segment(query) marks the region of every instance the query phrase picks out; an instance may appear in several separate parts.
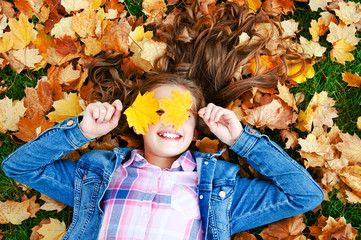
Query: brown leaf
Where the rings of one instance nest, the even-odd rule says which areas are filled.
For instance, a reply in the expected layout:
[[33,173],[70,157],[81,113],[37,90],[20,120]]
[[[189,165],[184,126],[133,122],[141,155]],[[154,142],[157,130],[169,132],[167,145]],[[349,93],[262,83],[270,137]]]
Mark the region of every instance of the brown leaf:
[[241,232],[236,234],[231,237],[233,237],[232,240],[255,240],[257,239],[254,235],[249,233],[248,231],[243,231],[245,232]]
[[36,217],[36,213],[40,210],[40,204],[34,202],[37,200],[36,196],[31,197],[33,198],[28,199],[26,195],[24,195],[21,200],[22,202],[27,201],[29,202],[29,208],[26,210],[32,215],[29,217],[33,218]]
[[298,133],[293,131],[283,130],[281,130],[280,133],[280,135],[284,143],[287,138],[286,147],[284,148],[288,149],[290,148],[294,149],[297,146],[298,142]]
[[261,235],[264,240],[272,240],[276,239],[291,240],[295,239],[297,237],[301,236],[303,231],[306,227],[306,226],[303,222],[304,217],[302,213],[299,215],[285,219],[279,221],[268,225],[268,227],[263,230],[260,235]]
[[209,153],[215,153],[219,150],[218,147],[219,141],[217,139],[213,140],[212,140],[207,137],[205,137],[201,140],[196,140],[196,146],[199,150],[200,152]]
[[361,163],[361,147],[360,149],[361,144],[361,140],[355,132],[353,136],[347,133],[340,133],[339,135],[342,140],[342,142],[336,144],[337,149],[342,152],[342,157],[347,159],[352,165]]
[[15,11],[13,7],[13,4],[10,2],[4,0],[0,0],[0,7],[2,11],[1,12],[8,18],[13,18],[15,15]]
[[42,221],[40,224],[39,228],[35,228],[37,232],[40,236],[39,239],[45,239],[60,240],[63,238],[66,233],[66,226],[64,222],[61,222],[57,219],[50,218],[50,221]]
[[34,14],[34,10],[30,3],[26,0],[15,0],[14,2],[15,6],[20,12],[24,14],[29,18],[31,18]]
[[289,129],[289,124],[294,123],[297,118],[297,114],[293,113],[290,109],[285,109],[279,101],[274,98],[271,103],[252,109],[246,109],[245,111],[246,115],[245,119],[249,124],[257,127],[258,128],[265,128],[266,126],[273,130],[274,129]]
[[34,88],[25,88],[25,92],[26,96],[24,99],[24,104],[27,109],[25,113],[25,116],[31,119],[32,119],[37,112],[40,112],[45,115],[47,112],[51,110],[53,102],[53,98],[52,94],[53,90],[50,85],[46,78],[42,78],[42,79],[38,81],[37,86]]
[[114,52],[127,54],[129,50],[128,45],[128,36],[132,29],[128,22],[122,22],[118,23],[114,23],[109,30],[105,33],[103,37],[103,41],[102,50],[105,51],[114,51]]
[[64,209],[67,205],[53,199],[43,194],[42,193],[40,199],[46,202],[40,207],[41,210],[50,211],[57,210],[55,211],[59,212]]
[[350,239],[355,239],[357,236],[357,230],[353,228],[351,224],[347,224],[345,219],[344,217],[340,217],[335,220],[332,216],[331,218],[331,216],[327,218],[323,216],[321,216],[321,218],[317,220],[316,226],[313,226],[309,227],[311,231],[311,235],[316,237],[319,239],[333,239],[337,240]]
[[[66,35],[61,38],[54,38],[55,42],[55,48],[58,53],[62,55],[73,54],[75,54],[79,52],[79,48],[81,48],[78,41],[77,44],[70,36]],[[80,46],[77,46],[78,45]]]
[[20,100],[15,100],[13,101],[6,96],[2,99],[0,101],[0,133],[4,133],[8,131],[17,131],[18,129],[17,123],[18,123],[20,119],[24,114],[26,110],[24,106],[23,100],[19,101]]
[[9,223],[17,225],[21,224],[24,220],[28,219],[31,215],[32,214],[28,212],[28,209],[30,205],[30,201],[18,202],[8,200],[5,202],[0,202],[0,224],[5,224]]
[[78,13],[74,16],[73,17],[71,21],[72,22],[72,26],[75,32],[82,38],[93,37],[95,36],[95,32],[97,21],[97,17],[96,13],[93,9],[89,8],[79,13]]
[[19,128],[19,132],[15,133],[15,136],[25,142],[27,142],[37,137],[38,135],[54,125],[54,123],[52,123],[45,119],[45,115],[41,112],[37,112],[31,119],[23,117],[21,117],[19,123],[17,124]]
[[342,80],[348,83],[349,86],[358,87],[360,87],[361,82],[361,78],[357,73],[353,74],[348,72],[344,72],[343,74],[342,72]]

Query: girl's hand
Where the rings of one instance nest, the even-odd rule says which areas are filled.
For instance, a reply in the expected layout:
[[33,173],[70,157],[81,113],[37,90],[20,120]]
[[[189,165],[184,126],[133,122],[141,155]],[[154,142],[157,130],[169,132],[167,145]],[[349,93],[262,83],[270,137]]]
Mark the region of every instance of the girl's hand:
[[243,128],[241,124],[233,111],[220,107],[211,103],[206,106],[208,107],[203,108],[198,111],[199,116],[203,119],[213,134],[215,134],[218,139],[223,142],[229,146],[232,146],[234,142],[235,142],[242,132]]
[[105,135],[115,128],[118,124],[121,115],[121,111],[123,107],[120,100],[115,100],[112,105],[106,102],[104,103],[98,102],[89,104],[85,109],[84,116],[82,120],[79,124],[80,128],[85,136],[90,139]]

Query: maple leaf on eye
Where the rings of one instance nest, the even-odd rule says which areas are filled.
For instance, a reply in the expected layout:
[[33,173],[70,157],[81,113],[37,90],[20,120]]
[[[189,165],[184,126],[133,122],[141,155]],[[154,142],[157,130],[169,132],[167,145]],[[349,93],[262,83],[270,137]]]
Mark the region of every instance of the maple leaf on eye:
[[345,65],[346,61],[352,61],[354,60],[354,56],[349,52],[355,50],[356,48],[349,43],[345,43],[345,39],[342,39],[333,44],[333,48],[330,55],[331,59],[332,60],[338,63]]
[[343,74],[342,72],[342,80],[348,83],[348,86],[359,87],[360,87],[361,83],[361,78],[357,73],[353,74],[348,72],[344,72]]
[[264,240],[283,239],[296,239],[296,237],[302,236],[302,233],[306,226],[303,222],[304,217],[303,214],[301,214],[296,216],[281,220],[274,223],[269,224],[268,227],[263,230],[260,235],[261,235]]
[[161,99],[159,103],[159,107],[165,112],[160,116],[160,121],[165,125],[174,125],[176,131],[182,126],[189,117],[189,110],[192,106],[193,102],[192,101],[192,97],[189,91],[185,92],[186,93],[181,93],[179,89],[171,91],[171,98],[166,97]]
[[144,135],[148,132],[148,124],[156,124],[159,120],[159,116],[157,113],[158,110],[160,110],[159,105],[159,99],[153,99],[154,92],[146,92],[143,96],[139,93],[133,104],[124,111],[124,113],[127,117],[127,121],[130,127],[134,127],[137,133]]
[[81,113],[83,112],[84,104],[83,100],[75,93],[71,93],[69,94],[65,94],[65,95],[64,99],[56,101],[53,104],[55,111],[49,113],[47,116],[51,122],[57,122],[59,123],[69,118],[77,116]]

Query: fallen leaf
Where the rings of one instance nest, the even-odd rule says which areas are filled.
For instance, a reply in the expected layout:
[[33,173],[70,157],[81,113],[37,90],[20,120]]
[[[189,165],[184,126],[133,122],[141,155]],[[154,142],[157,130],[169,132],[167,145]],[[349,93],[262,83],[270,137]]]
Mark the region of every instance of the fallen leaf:
[[87,0],[61,0],[61,4],[69,14],[70,12],[74,11],[77,11],[85,9],[87,9],[89,5],[89,1]]
[[13,51],[13,56],[19,61],[25,65],[25,66],[30,68],[34,68],[36,64],[41,62],[43,58],[40,54],[39,56],[39,50],[37,49],[29,49],[27,46],[26,48]]
[[315,19],[311,20],[311,28],[309,28],[309,31],[312,37],[312,40],[316,42],[320,41],[319,40],[319,37],[325,35],[329,28],[325,25],[324,19],[322,17],[317,20],[319,21],[313,20]]
[[300,43],[302,47],[303,48],[305,53],[308,53],[311,57],[315,56],[316,57],[322,57],[327,48],[325,47],[323,47],[318,43],[311,40],[312,41],[309,41],[305,38],[301,36],[300,39]]
[[339,135],[342,140],[342,142],[337,143],[336,146],[338,150],[342,152],[342,157],[347,159],[352,165],[361,163],[361,147],[360,149],[361,144],[361,140],[358,136],[357,134],[351,135],[348,133],[340,133]]
[[25,0],[16,0],[14,3],[16,8],[22,13],[25,15],[29,18],[31,18],[34,14],[35,12],[29,1]]
[[323,10],[326,10],[326,8],[329,2],[332,2],[332,0],[310,0],[309,3],[309,5],[312,11],[317,11],[319,8]]
[[302,83],[306,81],[307,81],[308,78],[313,78],[315,72],[313,67],[312,64],[306,63],[306,64],[302,72],[301,73],[302,65],[297,63],[293,61],[289,61],[290,67],[289,65],[288,72],[288,76],[294,81],[298,83]]
[[261,75],[268,71],[277,67],[277,63],[274,62],[271,56],[265,55],[261,55],[259,59],[259,63],[258,64],[255,58],[253,58],[249,61],[248,70],[252,75]]
[[0,3],[0,9],[2,9],[2,13],[8,18],[13,18],[15,15],[15,11],[13,7],[13,4],[10,2],[3,0],[1,0]]
[[13,55],[14,50],[13,52],[13,50],[6,53],[2,53],[2,57],[6,59],[6,60],[10,65],[11,68],[17,73],[19,73],[23,71],[25,67],[25,65],[16,59]]
[[185,92],[186,93],[181,93],[179,89],[171,91],[171,98],[166,97],[161,99],[159,102],[159,108],[165,112],[160,116],[160,121],[165,125],[173,125],[176,131],[184,124],[189,117],[189,111],[192,106],[193,102],[192,101],[192,97],[189,91]]
[[344,217],[340,217],[336,219],[332,218],[331,216],[327,218],[323,216],[321,216],[321,218],[317,220],[317,222],[315,226],[313,226],[309,227],[311,231],[311,235],[316,237],[319,239],[340,239],[338,240],[345,239],[355,239],[357,236],[357,230],[353,228],[351,224],[347,224],[345,219]]
[[277,89],[278,87],[279,94],[276,96],[278,96],[289,106],[293,108],[294,110],[298,111],[298,110],[297,106],[296,101],[293,94],[290,93],[288,88],[284,85],[281,85],[278,81]]
[[40,210],[40,204],[34,202],[37,200],[36,196],[34,196],[29,199],[28,199],[26,195],[25,195],[23,196],[21,201],[24,202],[26,201],[29,202],[29,206],[27,210],[31,215],[29,216],[32,218],[36,217],[36,213]]
[[52,29],[51,30],[51,35],[57,38],[61,38],[67,35],[74,39],[76,39],[76,35],[75,32],[72,27],[72,17],[63,17],[65,18],[61,18],[59,22],[55,23]]
[[281,220],[274,223],[269,224],[267,228],[266,228],[260,233],[261,237],[265,240],[282,239],[288,239],[290,240],[302,235],[303,230],[306,228],[306,224],[303,223],[304,215],[302,214],[296,216]]
[[53,103],[54,111],[50,112],[47,116],[51,122],[55,122],[59,123],[69,118],[77,116],[83,112],[83,108],[84,104],[82,99],[75,93],[68,93],[70,94],[65,94],[65,95],[64,99],[56,101]]
[[21,117],[19,122],[18,123],[19,132],[15,133],[15,136],[25,142],[27,142],[35,138],[41,133],[51,127],[55,125],[52,123],[45,119],[45,115],[41,112],[37,112],[31,119],[23,117]]
[[308,106],[309,109],[310,107],[313,111],[313,126],[318,126],[323,127],[321,126],[326,125],[327,127],[331,127],[334,125],[333,122],[333,118],[339,117],[338,116],[337,111],[334,106],[335,102],[332,98],[328,97],[328,93],[324,91],[320,92],[322,93],[315,93]]
[[166,10],[167,12],[167,7],[164,1],[165,0],[144,0],[142,3],[143,11],[148,18],[147,19],[146,24],[155,23],[160,23],[165,15]]
[[79,49],[77,49],[82,47],[78,46],[76,46],[80,44],[75,42],[74,41],[70,36],[66,35],[61,38],[54,38],[55,43],[55,47],[56,51],[62,55],[73,54],[75,54],[79,52]]
[[352,192],[346,190],[347,200],[350,203],[354,204],[361,203],[361,197],[359,195],[355,194]]
[[63,239],[64,235],[65,235],[67,230],[64,222],[60,222],[58,219],[50,218],[50,222],[48,223],[43,223],[39,228],[37,231],[43,237],[42,239],[60,240]]
[[145,37],[149,39],[153,38],[153,32],[151,31],[144,32],[144,26],[142,25],[137,27],[136,27],[134,31],[130,32],[129,37],[130,38],[129,41],[131,44],[134,40],[134,42],[138,42],[142,41],[144,37]]
[[72,17],[72,27],[77,34],[82,38],[93,37],[95,37],[95,32],[97,21],[98,21],[96,13],[93,9],[89,8],[79,13],[78,13]]
[[50,211],[56,210],[58,213],[64,209],[67,205],[53,199],[49,197],[42,193],[40,199],[46,202],[40,207],[41,210]]
[[294,4],[292,0],[281,0],[283,1],[275,0],[267,0],[263,3],[262,7],[266,10],[275,14],[273,15],[277,15],[280,13],[284,15],[286,15],[291,12],[295,9]]
[[58,74],[59,84],[67,86],[74,85],[77,80],[79,79],[81,75],[81,71],[79,70],[74,70],[72,64],[69,64],[65,67],[60,67]]
[[354,56],[349,52],[356,49],[355,47],[348,43],[347,42],[346,44],[344,39],[342,39],[333,44],[333,48],[330,55],[331,59],[332,60],[338,63],[345,65],[346,61],[352,61],[354,60]]
[[24,48],[36,39],[37,32],[34,28],[33,23],[30,23],[28,17],[21,13],[18,22],[16,19],[12,18],[9,19],[9,26],[11,31],[10,31],[8,36],[12,39],[13,43],[13,48],[16,49],[20,49]]
[[17,131],[18,129],[17,123],[19,122],[20,118],[20,117],[24,116],[26,109],[24,106],[24,100],[18,101],[20,100],[15,100],[13,101],[6,96],[2,99],[0,101],[0,133],[4,133],[8,131]]
[[343,74],[342,72],[342,80],[348,83],[348,86],[356,87],[360,87],[361,83],[361,78],[357,73],[353,74],[348,72],[344,72]]
[[355,47],[358,43],[360,39],[356,37],[356,27],[352,24],[348,26],[341,24],[337,25],[333,22],[331,22],[329,26],[330,33],[327,36],[327,41],[333,44],[342,40],[345,44],[350,44]]
[[129,127],[134,127],[137,133],[144,135],[148,132],[148,124],[156,124],[159,120],[159,116],[156,111],[160,110],[159,108],[159,99],[153,99],[154,92],[146,92],[143,96],[139,93],[133,104],[124,111],[124,113],[127,117],[127,122],[128,120]]
[[13,41],[10,37],[9,35],[5,35],[1,40],[0,38],[0,53],[6,52],[11,49],[13,45]]
[[94,56],[101,52],[102,46],[102,41],[95,38],[89,37],[85,39],[80,40],[85,44],[85,46],[84,53],[88,56]]
[[196,140],[196,146],[199,150],[200,152],[207,153],[214,153],[218,152],[219,148],[218,147],[219,141],[217,139],[213,140],[207,137],[205,137],[201,140]]
[[359,22],[360,20],[361,22],[361,10],[360,5],[361,4],[350,1],[351,2],[345,2],[341,1],[337,4],[339,5],[339,9],[336,9],[334,10],[337,16],[347,25]]
[[294,149],[298,144],[298,137],[299,137],[297,132],[285,130],[281,130],[280,133],[280,137],[281,135],[282,141],[286,142],[285,141],[287,138],[286,147],[284,148],[288,149],[290,148]]
[[240,232],[235,234],[232,239],[235,240],[257,240],[257,239],[254,235],[249,233],[248,231],[243,231],[245,232]]
[[131,27],[128,22],[123,22],[119,23],[114,23],[108,31],[104,34],[102,42],[102,50],[105,51],[113,51],[119,53],[123,53],[127,54],[129,50],[128,43],[128,38],[129,34],[131,31]]
[[21,224],[24,220],[28,219],[31,215],[32,214],[28,212],[28,209],[30,205],[30,201],[18,202],[8,200],[5,202],[0,202],[0,224],[5,224],[10,223],[16,225],[17,225]]
[[51,110],[53,102],[53,98],[52,93],[55,89],[51,88],[49,82],[45,80],[47,79],[43,79],[39,80],[36,87],[34,88],[28,88],[30,87],[25,88],[25,92],[26,96],[24,99],[24,105],[27,109],[25,113],[25,116],[31,119],[38,112],[40,112],[45,115],[45,114]]
[[297,118],[297,114],[294,113],[290,110],[285,109],[279,101],[274,98],[271,103],[252,109],[246,109],[245,111],[246,115],[245,120],[249,124],[258,128],[265,128],[267,125],[271,129],[289,129],[289,124],[294,123]]
[[284,31],[282,36],[285,37],[295,37],[297,32],[298,32],[298,25],[300,24],[293,19],[289,19],[291,20],[285,20],[281,22],[281,26]]
[[357,127],[360,131],[361,129],[361,115],[359,118],[358,116],[357,123]]

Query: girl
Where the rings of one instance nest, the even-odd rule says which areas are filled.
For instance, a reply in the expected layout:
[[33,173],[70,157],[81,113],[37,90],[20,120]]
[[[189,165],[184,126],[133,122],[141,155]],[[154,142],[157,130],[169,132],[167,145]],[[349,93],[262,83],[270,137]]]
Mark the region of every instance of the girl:
[[[123,108],[121,100],[117,100],[110,104],[97,102],[88,105],[83,116],[66,120],[43,133],[18,149],[4,160],[2,164],[4,172],[9,176],[55,199],[73,207],[73,219],[64,239],[229,239],[232,234],[305,212],[316,207],[323,200],[323,192],[304,168],[299,165],[266,136],[247,126],[243,128],[233,112],[210,103],[205,107],[201,91],[194,82],[183,78],[175,74],[152,74],[147,76],[138,90],[143,94],[148,91],[154,91],[154,98],[171,97],[171,90],[190,91],[193,101],[192,112],[184,124],[176,132],[173,126],[166,126],[161,123],[149,125],[149,131],[143,136],[144,150],[117,148],[112,151],[95,150],[83,155],[79,161],[73,162],[60,157],[99,136],[106,134],[117,126]],[[241,178],[238,174],[239,169],[237,165],[216,159],[222,152],[211,154],[187,151],[191,143],[201,128],[200,116],[213,134],[226,144],[241,157],[245,157],[251,166],[266,177],[266,180]]]

